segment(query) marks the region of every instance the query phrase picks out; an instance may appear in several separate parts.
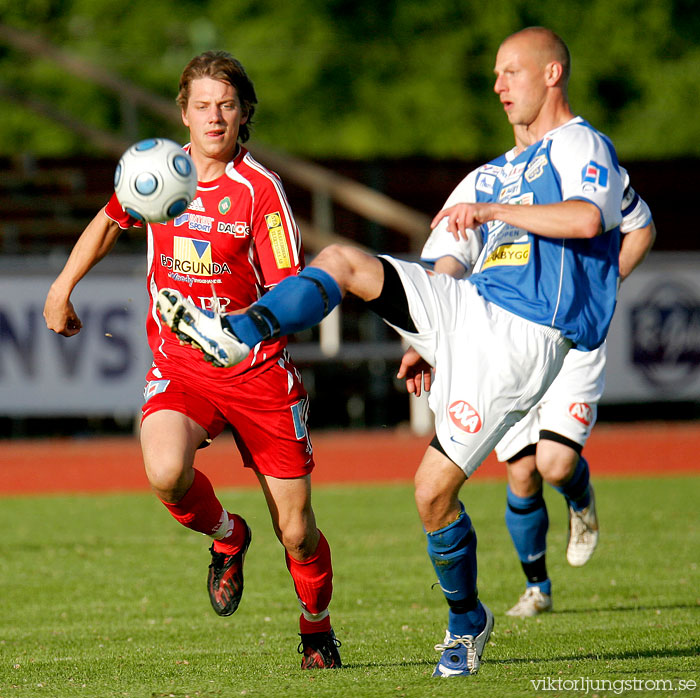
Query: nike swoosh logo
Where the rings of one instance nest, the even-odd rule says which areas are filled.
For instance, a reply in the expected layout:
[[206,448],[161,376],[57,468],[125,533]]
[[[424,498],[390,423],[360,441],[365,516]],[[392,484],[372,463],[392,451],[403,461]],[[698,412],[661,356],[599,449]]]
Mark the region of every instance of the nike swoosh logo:
[[440,584],[440,588],[444,593],[449,594],[454,594],[458,593],[459,590],[455,590],[453,591],[447,590],[443,587]]
[[527,559],[528,563],[536,560],[540,558],[544,555],[546,551],[541,552],[534,555],[530,554],[528,554]]

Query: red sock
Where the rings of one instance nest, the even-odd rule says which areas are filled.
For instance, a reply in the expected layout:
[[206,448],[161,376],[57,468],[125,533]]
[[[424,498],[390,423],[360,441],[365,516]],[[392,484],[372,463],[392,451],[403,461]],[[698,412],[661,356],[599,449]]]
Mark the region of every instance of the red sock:
[[233,555],[240,551],[245,541],[247,526],[243,518],[236,514],[228,513],[229,521],[233,523],[233,527],[229,534],[224,538],[219,540],[214,540],[213,546],[215,551],[221,553],[228,555]]
[[[175,504],[162,501],[164,505],[175,519],[184,526],[198,532],[211,536],[217,532],[222,525],[224,510],[214,491],[210,481],[202,472],[195,469],[193,483],[183,498]],[[240,516],[228,514],[228,518],[234,522],[233,531],[222,541],[215,541],[215,549],[219,552],[234,553],[239,550],[245,537],[245,525],[238,525],[242,520]]]
[[[318,546],[313,556],[302,562],[295,560],[286,553],[286,563],[293,580],[296,592],[303,609],[300,619],[300,631],[305,634],[329,631],[331,626],[330,617],[327,610],[332,596],[332,568],[330,548],[321,531]],[[312,620],[314,616],[318,617]]]

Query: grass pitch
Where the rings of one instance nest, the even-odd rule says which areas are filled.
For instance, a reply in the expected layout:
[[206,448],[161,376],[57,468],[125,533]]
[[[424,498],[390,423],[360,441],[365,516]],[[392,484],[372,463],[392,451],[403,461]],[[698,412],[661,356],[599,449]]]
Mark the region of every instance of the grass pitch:
[[315,488],[314,503],[319,524],[331,543],[335,572],[335,591],[331,612],[345,667],[338,671],[300,672],[296,650],[298,605],[260,492],[219,492],[227,507],[244,515],[253,529],[253,542],[246,560],[246,589],[239,611],[230,618],[218,618],[210,608],[205,585],[208,540],[177,525],[152,495],[0,498],[0,698],[63,697],[229,698],[236,697],[311,696],[321,698],[498,696],[651,695],[699,695],[700,670],[700,525],[698,519],[700,477],[645,479],[598,479],[596,485],[602,530],[600,547],[587,567],[573,570],[565,562],[566,516],[564,501],[553,489],[546,492],[550,515],[548,567],[554,584],[554,612],[537,619],[510,619],[503,614],[524,589],[524,580],[504,524],[504,483],[480,482],[467,483],[462,494],[479,536],[479,593],[496,615],[495,629],[478,676],[462,679],[431,679],[437,655],[432,646],[443,638],[447,607],[434,579],[409,485]]

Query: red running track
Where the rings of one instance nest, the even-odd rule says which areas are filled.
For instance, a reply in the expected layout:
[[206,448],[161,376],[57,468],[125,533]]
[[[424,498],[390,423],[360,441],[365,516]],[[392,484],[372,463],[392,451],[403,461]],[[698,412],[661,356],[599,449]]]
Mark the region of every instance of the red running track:
[[[9,440],[0,442],[0,495],[47,493],[76,493],[148,490],[137,439],[128,437],[103,438],[28,440]],[[653,422],[628,425],[598,424],[586,446],[585,453],[595,477],[606,476],[700,474],[700,422],[672,423]],[[410,481],[431,437],[417,437],[402,429],[369,431],[316,432],[312,437],[317,465],[313,475],[314,484]],[[231,435],[223,435],[197,455],[197,467],[205,471],[216,487],[258,487],[253,473],[243,467]],[[504,478],[504,467],[491,455],[474,475],[474,479]]]

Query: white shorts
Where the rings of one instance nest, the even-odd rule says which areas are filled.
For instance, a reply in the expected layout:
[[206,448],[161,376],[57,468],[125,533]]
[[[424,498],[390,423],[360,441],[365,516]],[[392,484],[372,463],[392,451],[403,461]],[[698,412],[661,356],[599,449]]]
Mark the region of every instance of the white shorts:
[[539,441],[541,430],[553,432],[567,438],[583,447],[593,428],[597,415],[597,405],[603,392],[605,379],[606,343],[589,353],[573,349],[567,354],[560,372],[539,403],[524,417],[511,428],[496,446],[495,451],[499,461],[504,462],[515,456],[524,448]]
[[436,370],[428,401],[434,414],[437,439],[446,453],[469,477],[493,449],[508,429],[538,402],[558,373],[571,343],[556,330],[523,319],[485,300],[471,282],[427,271],[421,265],[384,257],[397,270],[407,296],[410,314],[418,333],[412,333],[392,325]]

